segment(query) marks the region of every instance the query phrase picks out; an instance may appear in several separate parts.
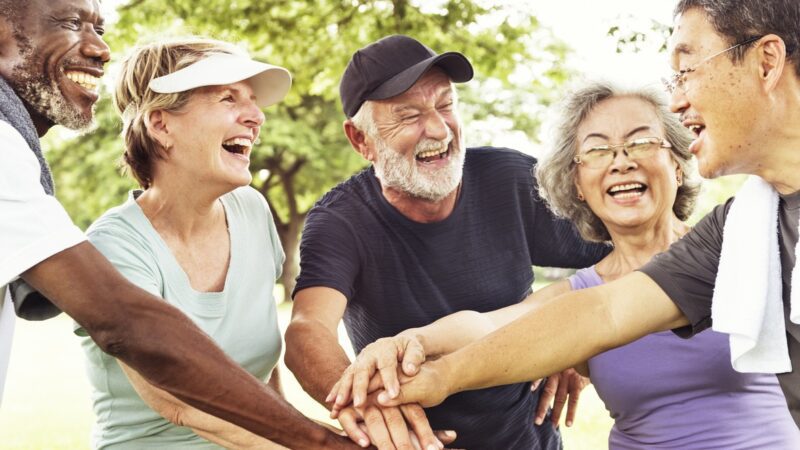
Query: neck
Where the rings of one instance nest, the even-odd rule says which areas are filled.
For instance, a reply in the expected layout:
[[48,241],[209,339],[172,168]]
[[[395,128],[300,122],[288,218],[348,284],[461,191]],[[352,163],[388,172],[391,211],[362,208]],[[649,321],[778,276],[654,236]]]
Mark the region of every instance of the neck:
[[412,196],[404,192],[391,188],[382,187],[382,192],[387,201],[401,213],[410,220],[421,223],[432,223],[441,221],[447,218],[453,212],[460,189],[460,185],[455,190],[442,199],[437,201],[427,200]]
[[[800,191],[800,81],[793,77],[786,80],[787,86],[780,91],[779,95],[775,95],[770,105],[772,112],[768,122],[771,126],[761,136],[762,142],[757,153],[757,159],[753,164],[756,168],[751,172],[759,176],[769,183],[781,194],[788,194]],[[795,70],[789,66],[788,70]]]
[[679,239],[689,231],[689,227],[671,212],[655,224],[650,223],[631,228],[615,227],[609,227],[609,234],[611,235],[614,248],[609,255],[597,264],[597,270],[607,282],[638,269],[650,260],[655,255],[668,249],[671,244]]
[[55,124],[50,120],[30,106],[22,99],[24,105],[30,116],[39,137],[43,137]]
[[137,198],[137,202],[158,233],[173,235],[183,241],[188,241],[194,237],[204,235],[225,221],[225,213],[218,195],[205,192],[198,188],[198,183],[182,188],[180,182],[155,180],[153,184]]

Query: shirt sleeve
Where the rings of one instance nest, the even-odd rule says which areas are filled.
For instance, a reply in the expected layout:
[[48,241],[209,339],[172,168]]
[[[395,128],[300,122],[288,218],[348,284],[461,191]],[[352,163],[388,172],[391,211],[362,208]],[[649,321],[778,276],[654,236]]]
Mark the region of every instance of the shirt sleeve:
[[[38,161],[20,134],[7,123],[0,121],[0,189],[0,259],[0,285],[8,284],[30,268],[53,255],[84,241],[85,237],[83,233],[72,221],[65,210],[55,198],[46,194],[40,183],[41,168]],[[17,310],[22,306],[15,303]]]
[[300,246],[300,272],[292,297],[300,290],[310,287],[329,287],[342,293],[348,300],[354,297],[355,291],[354,287],[356,278],[360,270],[360,260],[357,242],[355,238],[356,234],[348,222],[333,212],[325,208],[315,208],[308,214]]
[[676,242],[665,252],[655,256],[649,263],[639,269],[657,283],[689,320],[690,325],[672,331],[682,337],[690,337],[711,326],[711,305],[721,250],[725,218],[732,202],[731,198],[726,204],[718,206],[706,216],[688,233],[681,239]]

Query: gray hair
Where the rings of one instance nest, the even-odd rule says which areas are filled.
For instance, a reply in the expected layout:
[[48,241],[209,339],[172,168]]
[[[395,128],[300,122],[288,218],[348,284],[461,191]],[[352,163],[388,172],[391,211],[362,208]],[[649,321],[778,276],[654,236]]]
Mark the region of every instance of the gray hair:
[[[721,35],[728,41],[729,45],[734,45],[755,37],[761,37],[768,34],[775,34],[782,38],[786,46],[787,60],[791,61],[795,69],[796,74],[800,77],[800,57],[797,52],[800,40],[800,4],[797,0],[680,0],[673,11],[675,16],[696,8],[701,9],[705,14],[717,33]],[[746,49],[746,45],[731,51],[729,57],[734,62],[742,61]]]
[[687,220],[693,211],[700,188],[699,178],[691,161],[692,156],[688,149],[692,139],[685,127],[681,125],[676,115],[669,112],[662,91],[650,88],[623,89],[608,82],[591,82],[568,93],[560,106],[553,137],[552,152],[541,159],[534,170],[539,184],[539,193],[556,215],[569,219],[573,222],[584,239],[603,242],[609,241],[611,237],[606,227],[585,202],[579,201],[577,189],[574,182],[578,170],[573,160],[577,150],[577,131],[580,125],[598,104],[605,100],[616,97],[631,97],[640,99],[652,105],[664,128],[665,138],[671,145],[671,154],[683,173],[683,184],[679,186],[672,210],[680,220]]

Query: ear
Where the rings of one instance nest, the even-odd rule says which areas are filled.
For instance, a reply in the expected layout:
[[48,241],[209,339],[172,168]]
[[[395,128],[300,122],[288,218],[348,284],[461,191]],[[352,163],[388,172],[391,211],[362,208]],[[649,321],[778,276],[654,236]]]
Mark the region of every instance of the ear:
[[145,126],[150,137],[157,141],[167,154],[172,146],[170,130],[168,126],[168,114],[161,110],[150,111],[145,122]]
[[354,150],[367,160],[371,162],[375,160],[374,147],[368,143],[369,139],[365,133],[357,128],[351,119],[347,119],[343,124],[345,134]]
[[768,93],[774,92],[782,76],[786,62],[786,48],[783,39],[774,34],[770,34],[763,37],[759,46],[757,47],[759,75],[764,91]]
[[582,202],[585,201],[585,195],[584,195],[580,186],[578,182],[578,176],[576,173],[576,177],[574,181],[574,185],[576,189],[577,195],[577,199]]

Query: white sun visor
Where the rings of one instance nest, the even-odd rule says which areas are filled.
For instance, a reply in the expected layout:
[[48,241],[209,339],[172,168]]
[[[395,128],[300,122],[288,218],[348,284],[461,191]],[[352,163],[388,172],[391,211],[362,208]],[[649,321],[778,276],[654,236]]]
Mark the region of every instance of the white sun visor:
[[259,107],[266,107],[274,104],[282,100],[288,92],[291,85],[291,75],[287,69],[253,60],[245,56],[220,53],[216,53],[170,74],[152,79],[149,84],[149,88],[155,92],[162,93],[177,93],[205,86],[225,85],[247,80],[251,83]]

